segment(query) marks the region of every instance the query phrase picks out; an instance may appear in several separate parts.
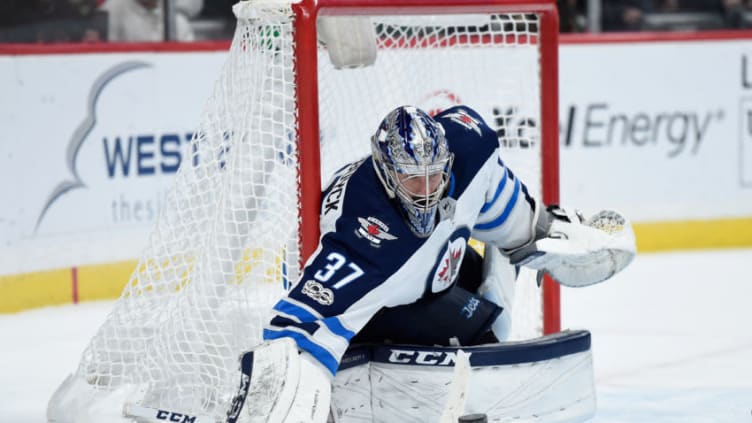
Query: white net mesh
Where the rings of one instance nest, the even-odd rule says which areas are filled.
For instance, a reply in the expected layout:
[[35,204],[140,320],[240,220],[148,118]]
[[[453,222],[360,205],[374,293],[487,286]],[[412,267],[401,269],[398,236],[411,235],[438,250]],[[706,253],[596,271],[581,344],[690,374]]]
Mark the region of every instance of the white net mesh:
[[292,66],[292,29],[291,10],[258,10],[257,20],[245,20],[238,27],[234,43],[186,158],[141,260],[115,308],[86,351],[78,372],[94,385],[108,390],[123,384],[148,384],[143,405],[222,415],[237,382],[238,355],[259,342],[266,311],[282,291],[287,269],[297,269],[297,163],[294,145],[296,121]]
[[[238,383],[238,355],[258,343],[268,310],[298,273],[298,166],[293,42],[294,20],[290,7],[245,4],[227,61],[159,219],[138,266],[112,313],[86,349],[77,374],[100,390],[112,390],[124,384],[142,384],[147,392],[141,405],[223,417]],[[397,105],[412,104],[433,112],[460,102],[475,108],[496,128],[508,153],[505,161],[526,181],[533,195],[541,194],[539,126],[540,94],[536,15],[517,15],[399,16],[372,17],[380,49],[375,66],[360,69],[334,70],[323,52],[319,57],[319,79],[322,177],[324,183],[336,168],[368,153],[370,135],[384,115]],[[540,295],[534,283],[519,284],[515,337],[531,337],[540,333]]]

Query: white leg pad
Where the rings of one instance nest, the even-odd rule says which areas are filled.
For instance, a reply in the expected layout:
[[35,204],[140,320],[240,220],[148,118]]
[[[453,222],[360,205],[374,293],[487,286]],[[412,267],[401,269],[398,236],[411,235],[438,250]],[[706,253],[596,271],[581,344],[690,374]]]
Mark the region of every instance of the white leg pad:
[[227,419],[227,423],[296,423],[300,422],[313,423],[325,423],[328,415],[331,397],[331,386],[329,373],[319,365],[307,354],[299,352],[294,341],[286,337],[262,344],[241,358],[241,382],[239,390]]
[[358,350],[352,352],[366,358],[338,373],[334,381],[334,413],[336,423],[367,423],[424,422],[457,421],[456,416],[466,414],[485,414],[489,421],[531,423],[564,423],[583,422],[593,417],[596,403],[589,332],[583,331],[570,331],[526,341],[457,348],[449,347],[419,347],[408,345],[384,345],[371,347],[370,354]]
[[304,353],[300,355],[300,377],[297,392],[287,417],[284,421],[286,423],[322,423],[326,422],[329,415],[331,399],[331,378],[328,372],[321,367],[317,362],[307,354]]

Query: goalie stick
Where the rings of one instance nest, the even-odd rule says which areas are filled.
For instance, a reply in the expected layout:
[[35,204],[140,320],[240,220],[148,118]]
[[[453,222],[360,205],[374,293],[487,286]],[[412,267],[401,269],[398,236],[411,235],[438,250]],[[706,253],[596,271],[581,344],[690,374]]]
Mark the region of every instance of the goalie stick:
[[439,423],[456,423],[461,415],[464,413],[468,387],[470,370],[470,363],[469,359],[470,355],[462,350],[457,350],[453,376],[446,405],[442,413]]

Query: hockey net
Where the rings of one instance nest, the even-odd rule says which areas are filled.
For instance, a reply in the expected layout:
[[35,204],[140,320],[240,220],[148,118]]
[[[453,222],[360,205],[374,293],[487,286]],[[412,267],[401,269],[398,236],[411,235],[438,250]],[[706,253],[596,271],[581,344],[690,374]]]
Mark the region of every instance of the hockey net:
[[[296,32],[305,18],[298,12],[311,4],[295,5],[266,1],[237,4],[238,24],[228,58],[138,266],[108,318],[85,350],[76,376],[98,392],[111,392],[123,386],[139,386],[139,405],[223,418],[238,384],[238,355],[260,342],[261,330],[268,318],[268,310],[297,277],[302,259],[317,240],[301,239],[306,224],[300,204],[307,196],[320,197],[300,186],[320,187],[338,167],[369,153],[369,138],[383,116],[397,105],[412,104],[432,113],[461,102],[477,109],[497,131],[506,162],[537,197],[556,195],[556,188],[544,185],[546,167],[555,172],[558,165],[542,160],[542,38],[540,32],[542,15],[528,5],[517,13],[510,2],[464,12],[461,7],[413,7],[402,12],[393,8],[345,9],[347,14],[369,12],[378,52],[374,65],[336,70],[329,59],[326,46],[314,40],[305,46]],[[541,292],[533,279],[518,282],[512,333],[516,340],[540,335],[543,327]],[[300,80],[304,60],[299,52],[316,45],[320,48],[317,61],[318,119],[310,126],[317,110],[304,107]],[[306,173],[300,146],[320,146],[320,176]],[[329,19],[337,19],[337,1],[329,1],[325,10]],[[312,138],[300,129],[307,124],[321,135]]]

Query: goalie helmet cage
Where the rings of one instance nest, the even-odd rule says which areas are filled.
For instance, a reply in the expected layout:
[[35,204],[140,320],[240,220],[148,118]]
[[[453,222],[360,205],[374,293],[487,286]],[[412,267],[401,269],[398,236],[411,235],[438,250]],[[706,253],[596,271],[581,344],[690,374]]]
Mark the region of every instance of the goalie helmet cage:
[[[319,217],[322,185],[337,168],[369,153],[369,138],[384,115],[398,105],[411,104],[432,112],[463,102],[479,111],[498,132],[504,160],[546,204],[558,203],[558,15],[553,0],[323,0],[294,3],[277,0],[240,1],[235,7],[238,24],[226,63],[211,95],[138,265],[115,306],[85,350],[76,374],[58,390],[49,403],[48,416],[52,421],[76,421],[76,407],[99,401],[115,401],[112,410],[122,410],[122,402],[221,419],[228,409],[238,384],[238,355],[258,344],[270,308],[298,274],[303,261],[315,251],[319,238]],[[542,297],[532,275],[521,275],[531,280],[517,283],[512,332],[514,340],[559,331],[559,286],[546,279]],[[335,21],[341,17],[365,19],[374,36],[376,61],[368,66],[335,70],[328,56],[337,49],[352,49],[355,37]],[[317,28],[318,18],[332,20],[334,30],[323,43]]]

